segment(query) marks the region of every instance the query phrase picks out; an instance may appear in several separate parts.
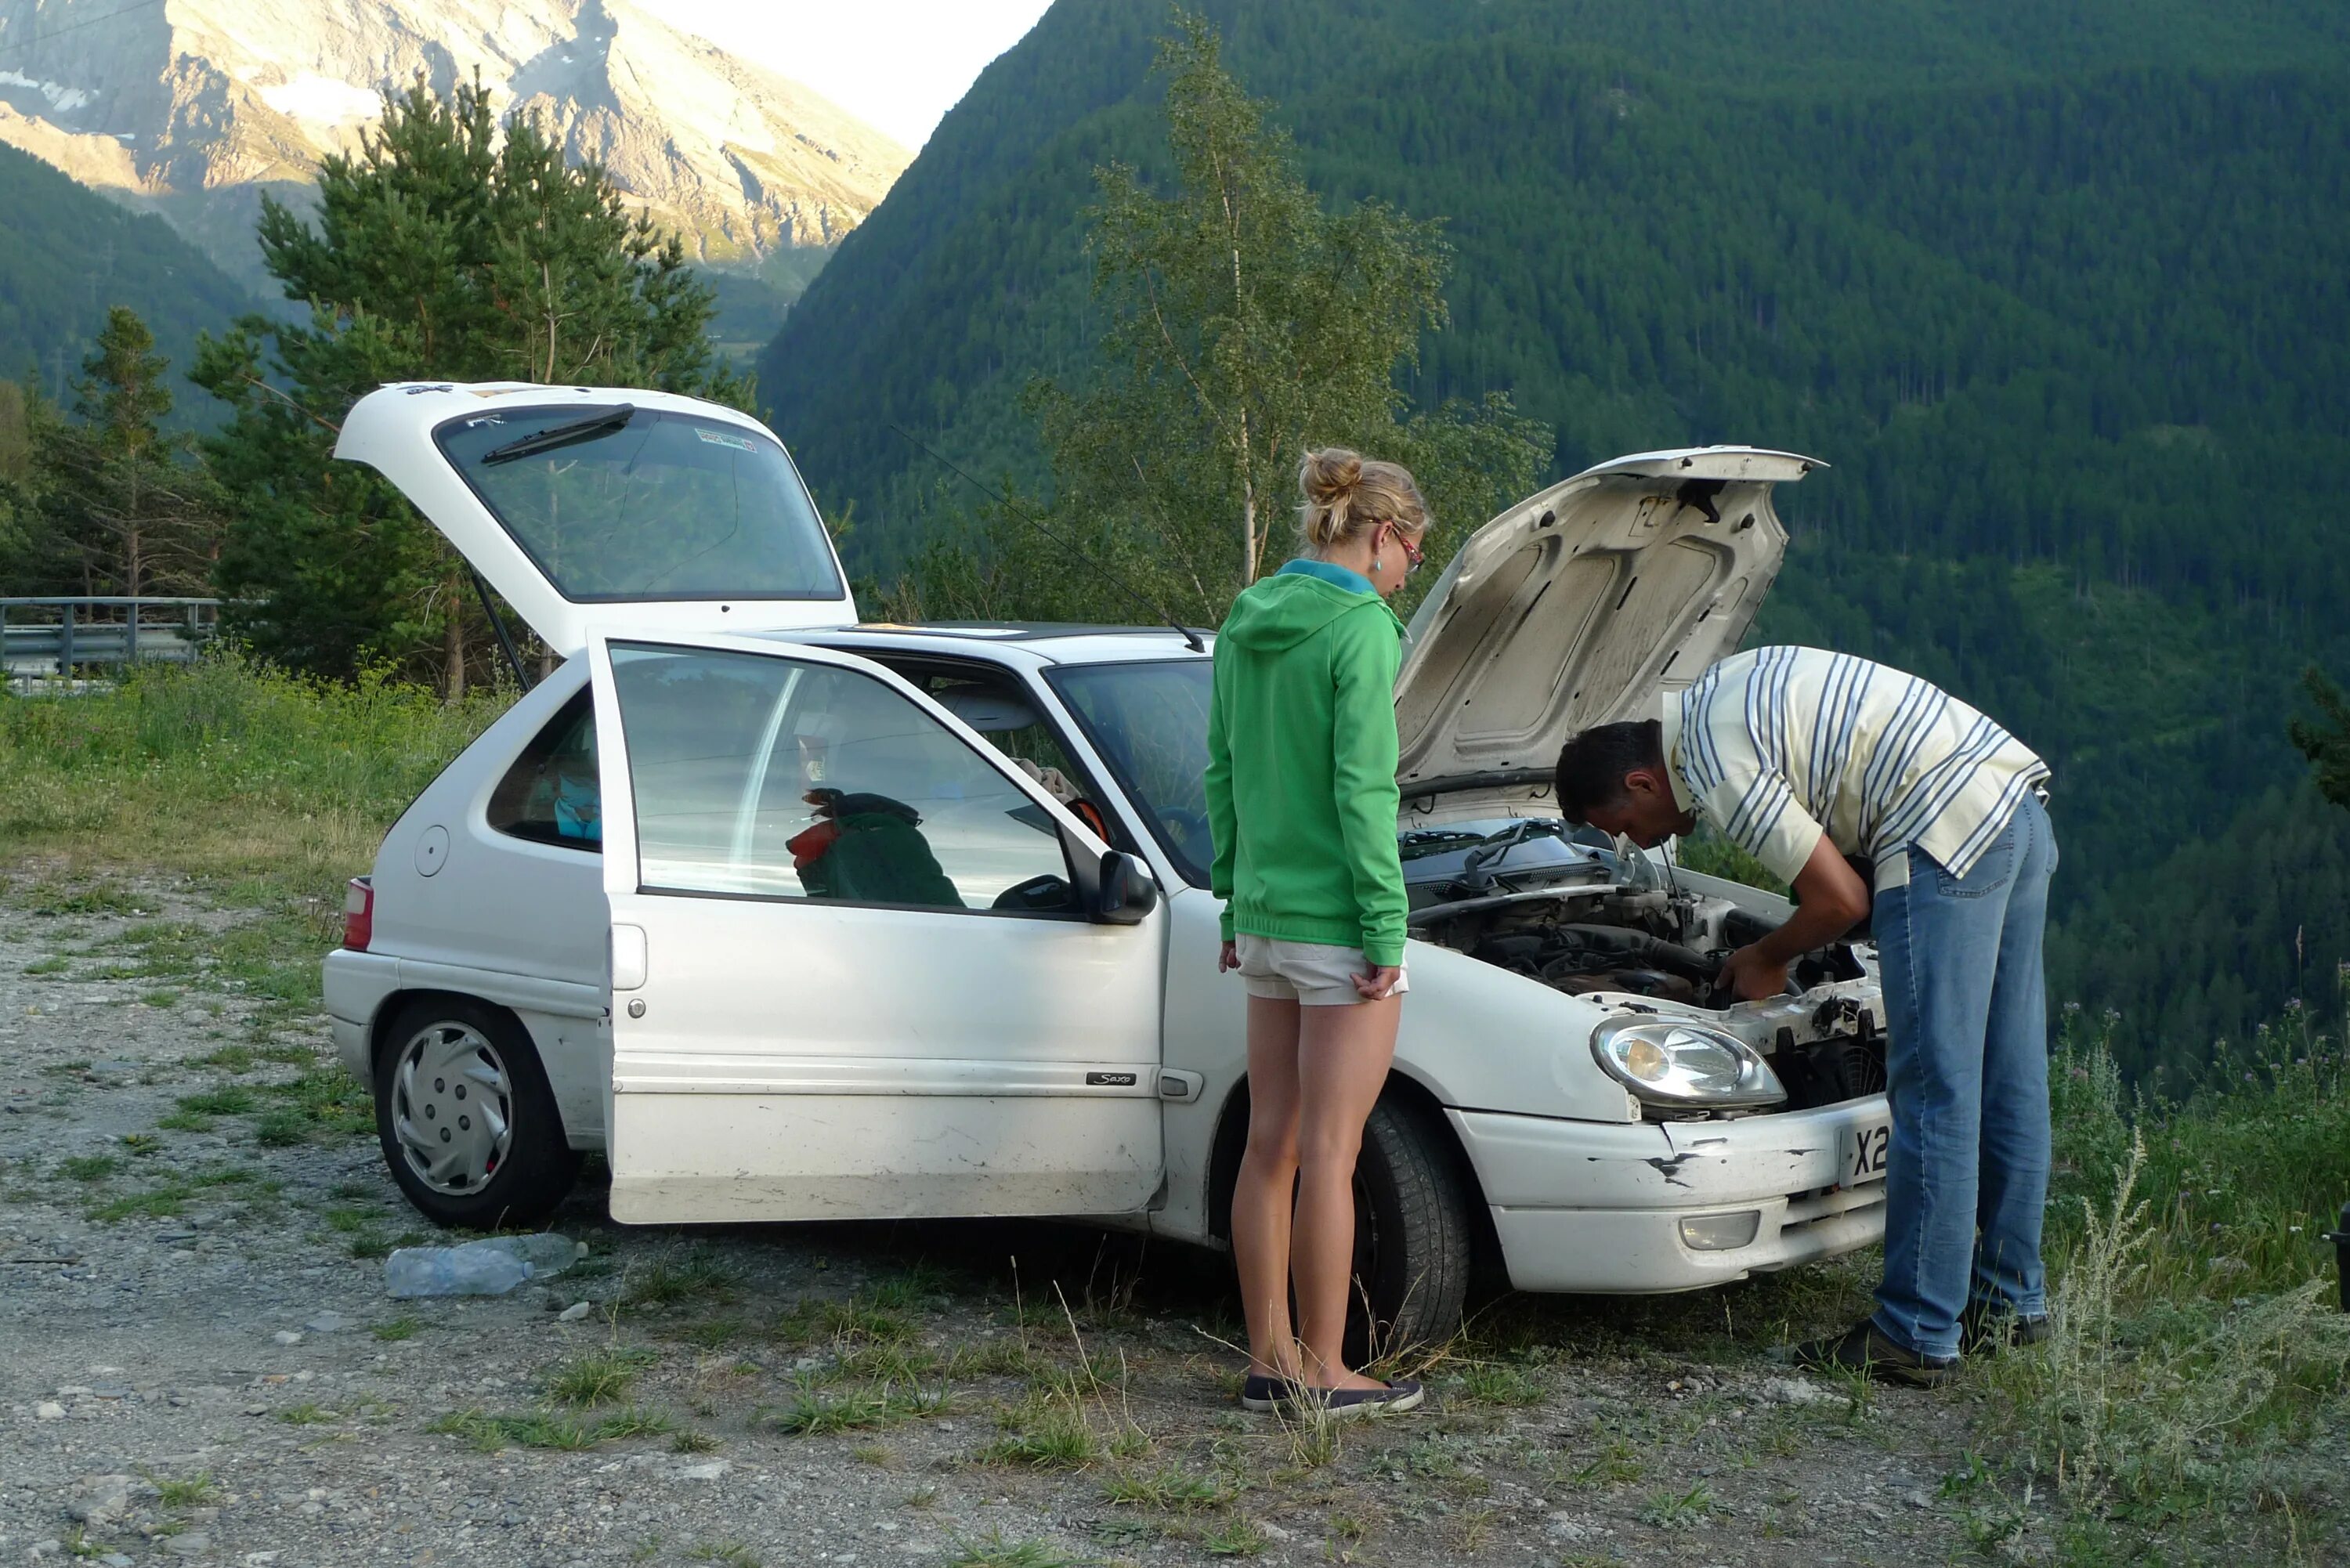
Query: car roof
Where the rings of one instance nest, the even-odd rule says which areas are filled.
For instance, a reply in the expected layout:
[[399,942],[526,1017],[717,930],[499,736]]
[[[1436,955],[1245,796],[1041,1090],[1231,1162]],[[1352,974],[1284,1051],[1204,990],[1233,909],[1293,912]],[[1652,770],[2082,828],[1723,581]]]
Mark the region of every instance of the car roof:
[[896,651],[967,657],[983,646],[1015,656],[1007,661],[1039,666],[1207,659],[1212,633],[1197,633],[1201,649],[1192,649],[1184,634],[1170,628],[1042,623],[944,622],[920,624],[870,623],[831,630],[806,629],[761,633],[783,640],[814,642],[854,652]]

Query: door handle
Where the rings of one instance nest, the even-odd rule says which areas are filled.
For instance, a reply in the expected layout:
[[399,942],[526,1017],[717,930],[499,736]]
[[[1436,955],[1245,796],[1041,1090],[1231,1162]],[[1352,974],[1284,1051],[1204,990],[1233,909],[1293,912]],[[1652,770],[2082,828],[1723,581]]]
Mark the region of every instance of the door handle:
[[1197,1099],[1204,1087],[1204,1075],[1196,1072],[1161,1068],[1157,1075],[1159,1097],[1165,1100],[1185,1103]]
[[616,991],[632,991],[642,987],[647,981],[649,957],[646,933],[640,926],[615,923],[610,927],[610,965],[612,988]]

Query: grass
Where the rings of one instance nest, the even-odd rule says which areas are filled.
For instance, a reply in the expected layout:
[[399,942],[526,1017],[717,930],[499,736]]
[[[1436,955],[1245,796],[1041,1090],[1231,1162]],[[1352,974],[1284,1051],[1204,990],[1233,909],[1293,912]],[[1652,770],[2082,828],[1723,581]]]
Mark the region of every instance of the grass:
[[551,1399],[569,1407],[585,1408],[622,1402],[634,1388],[646,1357],[622,1351],[606,1350],[588,1354],[565,1362],[548,1379],[546,1391]]
[[723,1300],[731,1298],[743,1275],[740,1265],[703,1248],[697,1248],[662,1256],[629,1272],[624,1282],[622,1305],[637,1309],[674,1305],[697,1299]]
[[2342,1545],[2339,1522],[2318,1501],[2338,1485],[2350,1419],[2350,1315],[2335,1311],[2328,1254],[2311,1241],[2350,1189],[2350,1077],[2336,1043],[2292,1027],[2267,1032],[2215,1070],[2212,1081],[2180,1101],[2125,1095],[2099,1030],[2076,1019],[2053,1064],[2058,1168],[2049,1215],[2052,1337],[2042,1346],[1990,1359],[1981,1376],[1993,1397],[1981,1447],[2069,1505],[2070,1552],[2127,1561],[2183,1532],[2203,1551],[2308,1557],[2308,1531],[2324,1527]]
[[56,1174],[61,1178],[86,1183],[99,1181],[115,1174],[122,1167],[120,1158],[109,1155],[73,1157],[59,1163]]
[[983,1536],[959,1539],[945,1562],[949,1568],[1076,1568],[1076,1562],[1038,1539],[1009,1541],[998,1530],[991,1530]]
[[[303,1015],[317,1005],[318,953],[338,938],[344,881],[370,865],[384,831],[429,781],[500,712],[511,694],[495,691],[448,707],[426,690],[367,676],[349,687],[307,680],[224,653],[184,667],[151,666],[130,672],[112,692],[72,698],[0,701],[0,842],[17,853],[62,860],[68,876],[11,895],[43,915],[135,915],[151,912],[152,900],[113,879],[119,871],[190,875],[246,917],[208,939],[201,984],[232,987]],[[170,944],[148,943],[155,959],[173,957]],[[192,959],[161,979],[196,974]]]
[[291,1147],[309,1142],[315,1125],[310,1117],[298,1111],[282,1109],[267,1112],[255,1125],[255,1142],[268,1147]]
[[789,1404],[768,1417],[776,1430],[804,1436],[879,1429],[913,1419],[932,1418],[951,1413],[951,1397],[943,1388],[928,1391],[909,1386],[884,1385],[824,1392],[805,1386],[796,1392]]
[[604,1442],[634,1437],[669,1435],[676,1430],[674,1421],[664,1414],[629,1406],[592,1422],[567,1414],[540,1411],[514,1414],[491,1414],[474,1408],[448,1413],[426,1427],[428,1432],[458,1437],[477,1451],[488,1453],[510,1447],[576,1452],[592,1449]]
[[815,1297],[801,1297],[776,1320],[775,1335],[785,1343],[798,1347],[827,1343],[843,1352],[868,1345],[903,1345],[916,1338],[916,1328],[899,1308],[883,1304],[869,1294],[858,1294],[845,1301]]
[[1114,1504],[1169,1512],[1186,1512],[1220,1508],[1232,1501],[1235,1494],[1232,1485],[1220,1479],[1170,1463],[1149,1471],[1125,1469],[1111,1477],[1101,1489],[1104,1500]]
[[181,1479],[153,1478],[161,1504],[166,1509],[177,1511],[212,1504],[219,1499],[220,1490],[210,1474],[206,1472]]
[[1669,1530],[1691,1529],[1702,1522],[1715,1511],[1716,1503],[1707,1484],[1700,1480],[1683,1490],[1677,1491],[1669,1488],[1651,1494],[1638,1514],[1641,1521],[1656,1528]]
[[1477,1361],[1462,1368],[1454,1397],[1473,1403],[1508,1407],[1523,1407],[1541,1403],[1546,1393],[1543,1381],[1523,1367]]
[[374,1338],[382,1343],[399,1343],[414,1337],[422,1325],[419,1319],[411,1315],[403,1314],[374,1325],[370,1331]]
[[1212,1557],[1251,1557],[1260,1554],[1270,1543],[1270,1539],[1264,1531],[1253,1521],[1243,1518],[1235,1518],[1201,1535],[1199,1545]]
[[252,1090],[241,1085],[230,1085],[178,1098],[175,1104],[180,1110],[197,1116],[230,1116],[248,1114],[255,1110],[258,1104]]

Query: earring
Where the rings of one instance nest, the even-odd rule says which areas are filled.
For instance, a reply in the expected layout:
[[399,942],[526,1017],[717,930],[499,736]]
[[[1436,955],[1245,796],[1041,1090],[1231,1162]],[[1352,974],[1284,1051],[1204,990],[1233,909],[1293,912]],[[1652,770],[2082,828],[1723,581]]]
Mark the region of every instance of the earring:
[[1375,554],[1371,563],[1371,574],[1375,576],[1378,574],[1381,568],[1381,557]]

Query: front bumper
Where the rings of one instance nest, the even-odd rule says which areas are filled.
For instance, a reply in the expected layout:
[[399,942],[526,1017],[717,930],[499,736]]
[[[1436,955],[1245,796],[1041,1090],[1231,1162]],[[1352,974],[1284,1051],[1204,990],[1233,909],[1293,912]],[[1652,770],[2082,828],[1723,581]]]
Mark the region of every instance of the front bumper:
[[[1850,1251],[1882,1238],[1885,1184],[1842,1187],[1844,1132],[1883,1123],[1889,1113],[1881,1095],[1821,1108],[1718,1121],[1603,1124],[1482,1111],[1447,1113],[1481,1180],[1513,1287],[1525,1291],[1647,1293],[1698,1289]],[[1695,1249],[1683,1238],[1682,1220],[1752,1212],[1757,1218],[1752,1241],[1721,1250]]]

